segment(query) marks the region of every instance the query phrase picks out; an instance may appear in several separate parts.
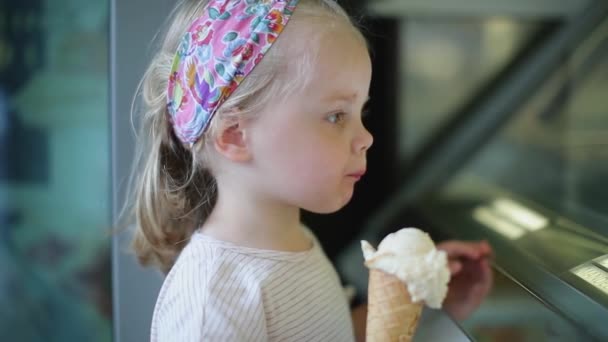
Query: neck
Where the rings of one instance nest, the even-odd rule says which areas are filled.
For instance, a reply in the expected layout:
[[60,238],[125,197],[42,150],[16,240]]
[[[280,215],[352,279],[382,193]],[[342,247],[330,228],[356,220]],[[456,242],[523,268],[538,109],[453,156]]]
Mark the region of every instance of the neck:
[[255,248],[296,252],[308,250],[311,246],[311,242],[306,236],[301,228],[299,208],[255,195],[242,189],[234,189],[229,186],[223,186],[218,181],[218,197],[217,202],[211,214],[206,221],[202,230],[206,235],[242,246]]

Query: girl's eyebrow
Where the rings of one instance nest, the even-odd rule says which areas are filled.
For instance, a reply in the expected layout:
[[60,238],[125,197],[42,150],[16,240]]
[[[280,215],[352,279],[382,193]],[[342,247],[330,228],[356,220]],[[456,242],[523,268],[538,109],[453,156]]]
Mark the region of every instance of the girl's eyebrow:
[[340,101],[350,102],[356,98],[356,94],[355,93],[349,94],[341,93],[337,93],[332,96],[325,98],[325,100],[329,102]]
[[[356,96],[355,92],[351,94],[337,94],[333,96],[327,97],[325,100],[329,102],[339,101],[350,102],[354,101],[356,97]],[[367,96],[367,97],[364,102],[364,107],[370,100],[370,96]]]

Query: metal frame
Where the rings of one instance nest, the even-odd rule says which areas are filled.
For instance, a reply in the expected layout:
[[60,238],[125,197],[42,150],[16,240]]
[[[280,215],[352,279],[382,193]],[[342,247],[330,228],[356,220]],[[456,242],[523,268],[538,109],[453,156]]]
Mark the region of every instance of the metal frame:
[[513,0],[509,1],[475,0],[370,0],[367,7],[370,14],[378,16],[401,17],[416,15],[480,16],[495,15],[501,15],[532,18],[537,17],[544,18],[561,18],[576,15],[589,5],[590,0],[578,0],[562,1],[558,3],[553,0]]
[[[150,43],[173,5],[172,0],[141,0],[125,1],[111,0],[110,21],[110,82],[111,134],[112,222],[116,222],[125,198],[127,183],[134,154],[134,137],[130,114],[132,99],[139,81],[145,70],[149,55]],[[139,266],[133,253],[129,253],[130,232],[126,231],[112,236],[113,337],[114,342],[143,341],[150,339],[150,325],[155,301],[164,276],[159,272]],[[144,8],[146,15],[141,15]]]

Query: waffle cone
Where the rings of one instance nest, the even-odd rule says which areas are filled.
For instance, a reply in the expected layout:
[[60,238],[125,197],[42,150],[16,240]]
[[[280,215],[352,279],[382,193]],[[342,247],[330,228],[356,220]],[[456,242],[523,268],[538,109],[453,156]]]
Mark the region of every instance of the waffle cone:
[[375,342],[412,341],[420,317],[423,303],[413,303],[406,285],[398,278],[392,275],[376,269],[370,269],[368,293],[368,307],[366,333],[366,342]]

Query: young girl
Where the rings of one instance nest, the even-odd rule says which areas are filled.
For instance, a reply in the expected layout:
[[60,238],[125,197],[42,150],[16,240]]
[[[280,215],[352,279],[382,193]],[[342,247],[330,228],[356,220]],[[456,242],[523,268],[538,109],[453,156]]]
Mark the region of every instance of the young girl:
[[354,186],[366,171],[366,152],[372,144],[372,137],[362,124],[361,113],[367,100],[371,74],[371,64],[364,39],[341,8],[332,0],[184,0],[177,5],[164,40],[146,73],[142,85],[143,110],[141,139],[132,212],[137,226],[134,247],[142,263],[155,265],[168,273],[156,302],[151,331],[151,341],[193,341],[208,340],[253,341],[280,340],[353,341],[354,331],[347,301],[337,275],[312,233],[300,224],[300,208],[319,213],[330,213],[342,208],[351,198]]
[[331,0],[210,0],[190,0],[179,3],[159,52],[148,69],[143,82],[143,137],[148,139],[142,152],[134,209],[138,231],[133,244],[143,263],[156,265],[169,272],[158,297],[153,319],[151,341],[180,341],[219,340],[244,341],[301,339],[343,341],[353,341],[353,327],[347,301],[337,275],[312,234],[300,224],[300,208],[322,213],[334,212],[344,206],[352,196],[354,185],[365,174],[367,149],[372,145],[372,137],[361,124],[361,111],[367,99],[371,75],[371,64],[364,39],[341,8]]

